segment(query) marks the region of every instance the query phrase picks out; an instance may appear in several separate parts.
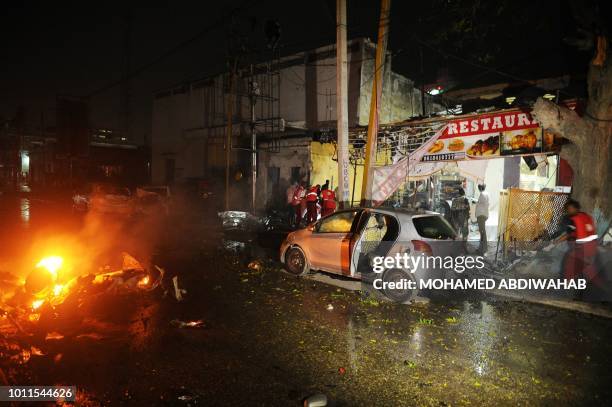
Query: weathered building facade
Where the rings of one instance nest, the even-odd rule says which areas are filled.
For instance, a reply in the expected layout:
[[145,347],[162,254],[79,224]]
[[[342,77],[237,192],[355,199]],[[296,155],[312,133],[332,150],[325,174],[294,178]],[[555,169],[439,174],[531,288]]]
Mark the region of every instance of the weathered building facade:
[[[311,147],[312,141],[335,144],[336,112],[336,51],[333,45],[280,58],[239,71],[233,80],[227,72],[156,93],[153,104],[152,133],[152,181],[159,184],[181,182],[204,178],[223,186],[226,161],[225,151],[228,117],[228,106],[232,107],[231,173],[232,208],[249,204],[251,163],[251,132],[253,126],[257,135],[257,207],[262,208],[284,198],[282,191],[291,181],[300,179],[313,183],[323,183],[325,179],[311,179],[314,173],[321,178],[331,178],[332,186],[337,184],[334,174],[333,148],[319,148],[314,153]],[[349,127],[367,126],[369,114],[374,68],[375,45],[367,39],[355,39],[348,43],[348,99]],[[380,124],[397,122],[421,115],[423,109],[422,100],[429,104],[427,111],[435,110],[428,94],[424,99],[412,80],[392,71],[392,55],[388,54],[383,74],[383,97],[380,119]],[[313,172],[313,161],[318,165],[330,166],[330,170],[323,173],[319,169]],[[332,154],[317,161],[315,154]]]

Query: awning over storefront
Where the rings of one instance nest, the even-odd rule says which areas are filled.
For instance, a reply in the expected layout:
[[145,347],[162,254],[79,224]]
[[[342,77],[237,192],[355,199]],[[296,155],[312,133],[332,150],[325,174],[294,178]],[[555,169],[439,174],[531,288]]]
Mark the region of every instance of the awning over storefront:
[[[430,130],[436,133],[417,148],[403,155],[401,159],[394,160],[394,164],[374,167],[372,201],[379,204],[383,202],[407,181],[424,179],[442,170],[447,164],[456,166],[462,175],[478,183],[483,182],[488,160],[512,156],[543,156],[560,151],[560,141],[556,136],[542,129],[527,110],[510,109],[502,111],[444,118],[430,124]],[[410,137],[414,133],[414,129],[422,129],[428,126],[427,122],[420,121],[401,125],[406,131],[397,134],[398,140],[391,144],[387,141],[381,144],[396,151],[395,156],[401,154],[402,140],[402,136]]]

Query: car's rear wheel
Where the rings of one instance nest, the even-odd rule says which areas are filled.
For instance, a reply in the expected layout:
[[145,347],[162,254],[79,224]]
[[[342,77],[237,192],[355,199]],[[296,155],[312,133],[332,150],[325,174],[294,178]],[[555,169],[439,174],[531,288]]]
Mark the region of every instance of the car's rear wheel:
[[[417,291],[416,289],[411,289],[407,287],[397,288],[389,288],[388,284],[385,284],[381,290],[379,290],[384,296],[386,298],[391,301],[401,303],[407,303],[416,297]],[[396,287],[402,284],[405,286],[408,281],[414,281],[414,280],[411,274],[399,269],[390,269],[385,271],[382,277],[383,283],[394,283]]]
[[309,271],[308,263],[305,255],[303,251],[298,247],[292,247],[287,250],[285,257],[285,266],[286,270],[292,274],[296,275],[300,275],[304,274]]

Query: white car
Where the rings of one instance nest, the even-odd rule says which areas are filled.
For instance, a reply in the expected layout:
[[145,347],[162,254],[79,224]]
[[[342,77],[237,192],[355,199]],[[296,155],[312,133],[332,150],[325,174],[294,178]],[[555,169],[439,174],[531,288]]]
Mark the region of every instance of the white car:
[[[438,256],[456,256],[463,253],[463,242],[455,241],[457,234],[451,225],[439,213],[388,208],[354,208],[336,212],[323,218],[307,227],[290,233],[281,245],[280,252],[280,259],[289,273],[299,275],[315,270],[336,274],[351,278],[367,280],[372,276],[372,258],[378,256],[394,256],[398,253],[411,253],[411,255]],[[393,268],[384,271],[383,278],[387,281],[398,281],[403,278],[415,279],[424,278],[425,272],[430,279],[435,272],[440,277],[444,277],[445,270],[418,269],[412,275],[403,270]],[[400,296],[396,300],[402,300],[415,294],[395,290],[387,296]]]

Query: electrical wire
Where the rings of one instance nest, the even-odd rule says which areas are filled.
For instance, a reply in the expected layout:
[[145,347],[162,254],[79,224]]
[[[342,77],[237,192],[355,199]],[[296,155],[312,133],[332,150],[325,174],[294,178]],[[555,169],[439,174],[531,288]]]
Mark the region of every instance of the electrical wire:
[[239,13],[251,7],[262,0],[245,0],[238,6],[226,13],[220,18],[211,24],[207,26],[198,33],[174,46],[147,63],[144,64],[132,71],[120,79],[109,83],[93,91],[86,95],[87,99],[93,97],[106,91],[122,84],[127,80],[132,79],[136,77],[181,49],[213,31],[221,26],[227,20]]

